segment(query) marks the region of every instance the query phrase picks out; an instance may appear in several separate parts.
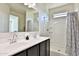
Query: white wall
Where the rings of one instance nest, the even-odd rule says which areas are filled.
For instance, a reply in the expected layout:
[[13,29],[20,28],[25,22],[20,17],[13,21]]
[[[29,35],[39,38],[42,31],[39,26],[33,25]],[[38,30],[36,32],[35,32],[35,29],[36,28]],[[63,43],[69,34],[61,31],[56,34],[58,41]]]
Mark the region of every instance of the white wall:
[[8,27],[9,23],[8,24],[9,21],[9,8],[7,4],[0,4],[0,32],[8,32],[9,26]]

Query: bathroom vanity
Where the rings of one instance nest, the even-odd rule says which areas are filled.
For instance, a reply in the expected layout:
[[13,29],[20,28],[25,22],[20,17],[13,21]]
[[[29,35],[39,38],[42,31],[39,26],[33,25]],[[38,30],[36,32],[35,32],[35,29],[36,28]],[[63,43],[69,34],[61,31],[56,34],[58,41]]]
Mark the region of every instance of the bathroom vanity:
[[50,46],[49,42],[50,44],[50,39],[48,39],[46,40],[41,42],[33,46],[29,47],[29,48],[19,52],[13,55],[14,56],[49,56],[50,54]]
[[0,56],[49,56],[50,54],[50,41],[49,37],[40,37],[36,39],[32,38],[28,40],[22,40],[20,41],[9,45],[7,44],[2,45],[2,47],[0,44]]

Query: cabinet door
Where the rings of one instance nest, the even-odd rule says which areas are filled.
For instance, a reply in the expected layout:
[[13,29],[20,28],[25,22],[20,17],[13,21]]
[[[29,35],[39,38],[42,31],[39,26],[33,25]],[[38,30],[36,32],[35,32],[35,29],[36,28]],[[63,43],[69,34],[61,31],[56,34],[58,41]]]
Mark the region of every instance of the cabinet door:
[[36,45],[32,47],[27,50],[26,51],[28,56],[39,56],[39,45]]
[[50,39],[49,39],[45,41],[41,43],[40,44],[40,56],[49,56],[50,54]]
[[40,44],[40,56],[46,56],[46,41],[45,41],[41,43]]
[[26,56],[26,50],[21,52],[20,52],[12,56]]
[[50,40],[49,38],[46,42],[46,56],[50,56]]

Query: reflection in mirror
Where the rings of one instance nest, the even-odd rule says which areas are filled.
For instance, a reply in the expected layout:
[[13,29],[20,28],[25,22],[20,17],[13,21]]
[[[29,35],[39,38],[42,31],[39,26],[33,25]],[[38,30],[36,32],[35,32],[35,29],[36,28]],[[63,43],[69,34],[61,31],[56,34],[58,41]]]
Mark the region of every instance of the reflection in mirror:
[[10,15],[9,24],[9,32],[18,32],[18,16]]
[[33,29],[32,20],[28,20],[27,23],[27,32],[29,32],[33,31]]
[[27,26],[27,32],[39,32],[39,18],[38,20],[39,16],[38,12],[37,12],[34,10],[29,9],[26,16],[27,16],[26,20],[27,24],[26,22]]
[[4,2],[4,4],[0,4],[0,32],[26,32],[24,31],[28,32],[26,31],[30,32],[34,32],[34,31],[38,32],[39,30],[39,25],[38,16],[38,12],[36,12],[36,10],[32,8],[28,8],[28,7],[20,3],[9,3],[11,4],[7,3],[5,4]]

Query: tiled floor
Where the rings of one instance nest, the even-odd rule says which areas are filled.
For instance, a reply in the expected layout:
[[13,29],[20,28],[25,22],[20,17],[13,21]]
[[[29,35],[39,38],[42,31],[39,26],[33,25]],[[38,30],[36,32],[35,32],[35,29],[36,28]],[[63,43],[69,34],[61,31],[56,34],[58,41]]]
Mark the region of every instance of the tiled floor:
[[50,56],[64,56],[66,55],[55,52],[51,51],[50,54]]

